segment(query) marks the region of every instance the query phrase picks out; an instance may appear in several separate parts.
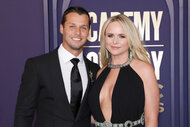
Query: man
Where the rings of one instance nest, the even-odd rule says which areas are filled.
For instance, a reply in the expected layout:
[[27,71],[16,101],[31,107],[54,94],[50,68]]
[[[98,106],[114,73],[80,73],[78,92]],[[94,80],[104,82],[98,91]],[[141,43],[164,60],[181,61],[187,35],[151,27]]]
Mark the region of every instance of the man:
[[[19,92],[18,97],[15,113],[15,120],[14,127],[31,127],[33,122],[35,111],[36,113],[35,127],[86,127],[90,126],[90,114],[87,101],[87,96],[89,88],[94,80],[95,80],[96,74],[99,69],[98,65],[88,60],[83,54],[83,46],[87,39],[89,33],[90,25],[90,18],[88,12],[84,9],[80,7],[69,7],[64,13],[60,27],[60,31],[63,36],[63,42],[58,48],[47,54],[43,55],[33,58],[27,60],[25,67]],[[74,60],[77,63],[73,63]]]

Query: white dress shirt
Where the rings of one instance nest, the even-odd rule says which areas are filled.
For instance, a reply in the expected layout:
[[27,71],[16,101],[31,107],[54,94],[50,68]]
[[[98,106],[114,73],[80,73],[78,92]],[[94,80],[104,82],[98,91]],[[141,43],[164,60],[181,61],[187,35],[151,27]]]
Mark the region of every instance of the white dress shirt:
[[62,45],[62,43],[59,47],[58,51],[58,55],[61,68],[62,75],[63,79],[64,85],[68,99],[68,100],[70,104],[71,98],[71,83],[70,83],[71,72],[73,65],[70,60],[74,58],[78,58],[80,60],[78,64],[79,72],[81,77],[82,83],[83,92],[82,97],[82,99],[84,95],[87,87],[88,80],[86,68],[83,56],[83,52],[81,52],[79,56],[76,57],[66,50]]

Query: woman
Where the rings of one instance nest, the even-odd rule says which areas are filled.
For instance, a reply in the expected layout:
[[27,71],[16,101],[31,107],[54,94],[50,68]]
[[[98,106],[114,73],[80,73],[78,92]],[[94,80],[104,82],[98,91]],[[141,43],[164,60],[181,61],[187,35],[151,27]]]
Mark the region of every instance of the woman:
[[101,54],[101,62],[103,66],[99,71],[97,75],[97,79],[90,92],[88,98],[91,111],[95,121],[95,126],[100,127],[141,127],[158,127],[159,100],[159,90],[153,67],[152,66],[146,50],[144,48],[139,35],[138,31],[133,23],[127,16],[120,14],[121,15],[114,16],[108,19],[104,24],[102,28],[100,42],[101,46],[100,50]]

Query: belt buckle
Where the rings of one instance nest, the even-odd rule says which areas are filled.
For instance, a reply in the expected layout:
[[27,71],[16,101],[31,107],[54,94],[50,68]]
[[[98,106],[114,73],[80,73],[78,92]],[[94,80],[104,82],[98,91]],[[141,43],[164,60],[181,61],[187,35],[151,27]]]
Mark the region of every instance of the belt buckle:
[[104,121],[103,123],[103,127],[112,127],[112,123],[109,121]]
[[129,120],[128,120],[124,123],[125,127],[133,127],[133,122]]

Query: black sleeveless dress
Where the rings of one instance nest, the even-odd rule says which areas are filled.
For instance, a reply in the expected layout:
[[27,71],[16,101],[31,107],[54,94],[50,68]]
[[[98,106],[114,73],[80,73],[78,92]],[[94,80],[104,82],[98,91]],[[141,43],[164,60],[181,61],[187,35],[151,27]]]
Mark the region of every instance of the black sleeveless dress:
[[[144,87],[143,82],[139,75],[132,69],[130,65],[121,68],[120,69],[116,83],[113,90],[112,97],[112,111],[111,122],[114,123],[124,123],[128,120],[133,121],[139,120],[144,112],[145,97],[144,92]],[[89,93],[88,100],[91,111],[92,114],[95,120],[99,122],[103,122],[106,120],[105,119],[101,110],[100,104],[99,101],[99,95],[102,87],[111,69],[108,67],[106,67],[99,76],[94,84],[91,88]],[[136,127],[144,127],[145,125],[140,124],[135,126]]]

